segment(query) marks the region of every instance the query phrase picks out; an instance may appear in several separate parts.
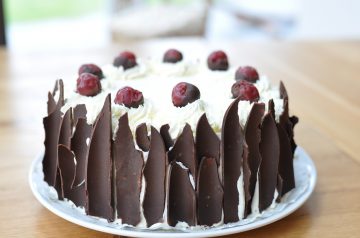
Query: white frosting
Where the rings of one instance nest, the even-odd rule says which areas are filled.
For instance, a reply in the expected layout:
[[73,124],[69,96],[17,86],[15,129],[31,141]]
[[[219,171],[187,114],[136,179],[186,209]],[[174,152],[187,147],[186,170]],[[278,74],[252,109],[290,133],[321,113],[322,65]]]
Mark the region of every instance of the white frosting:
[[245,195],[244,190],[243,173],[243,168],[241,168],[241,174],[238,179],[237,184],[237,186],[239,194],[238,214],[239,221],[240,220],[242,220],[244,216],[245,206]]
[[[76,76],[73,80],[73,87],[65,86],[65,96],[66,102],[62,109],[64,113],[69,107],[74,107],[79,104],[85,104],[87,109],[87,119],[88,123],[93,124],[103,105],[105,97],[110,93],[113,102],[118,90],[123,87],[128,86],[132,87],[142,92],[144,97],[144,104],[136,108],[128,108],[122,105],[118,105],[112,102],[113,125],[113,130],[116,130],[119,117],[128,112],[130,128],[133,132],[138,124],[145,122],[148,126],[151,125],[158,129],[164,124],[170,124],[170,133],[173,138],[176,138],[182,130],[187,122],[194,132],[198,121],[202,113],[206,113],[209,122],[216,133],[220,133],[224,114],[226,110],[232,101],[231,94],[231,86],[235,82],[234,78],[235,68],[231,68],[226,71],[212,71],[207,68],[205,61],[196,60],[194,61],[182,61],[174,64],[168,63],[163,63],[159,60],[138,60],[138,66],[125,70],[121,67],[115,67],[111,65],[107,65],[102,68],[105,78],[101,80],[102,88],[102,92],[93,97],[82,96],[75,92],[75,88]],[[173,107],[171,95],[173,87],[180,82],[187,82],[193,84],[199,88],[201,95],[200,99],[183,107]],[[268,101],[273,98],[275,105],[276,120],[283,111],[283,100],[281,99],[278,87],[272,87],[266,76],[261,76],[259,80],[255,83],[260,95],[260,101],[265,103],[267,108]],[[240,101],[239,106],[240,125],[244,126],[252,105],[247,101]]]

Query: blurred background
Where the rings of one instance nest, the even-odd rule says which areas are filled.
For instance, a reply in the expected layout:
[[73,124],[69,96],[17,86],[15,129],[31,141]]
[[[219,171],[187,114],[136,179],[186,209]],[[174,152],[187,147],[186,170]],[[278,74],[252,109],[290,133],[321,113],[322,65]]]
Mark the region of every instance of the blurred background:
[[0,11],[1,16],[0,25],[0,42],[5,43],[5,31],[7,48],[16,51],[30,51],[99,48],[114,42],[140,41],[146,39],[164,37],[181,37],[204,38],[210,41],[222,40],[263,41],[278,39],[285,40],[351,40],[360,38],[360,0],[206,0],[199,0],[195,1],[185,0],[30,0],[0,0],[2,4]]

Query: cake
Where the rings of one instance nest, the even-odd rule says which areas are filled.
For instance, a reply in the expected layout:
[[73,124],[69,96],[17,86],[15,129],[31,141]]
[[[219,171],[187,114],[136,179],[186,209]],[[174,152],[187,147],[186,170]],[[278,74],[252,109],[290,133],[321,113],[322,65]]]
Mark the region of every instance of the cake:
[[82,208],[87,215],[100,218],[123,225],[143,228],[212,227],[238,222],[250,216],[260,216],[265,211],[282,202],[282,198],[295,188],[293,162],[295,147],[293,128],[298,121],[296,116],[289,117],[289,97],[282,81],[279,86],[272,86],[267,78],[251,66],[231,67],[227,56],[223,51],[213,51],[206,60],[185,58],[178,50],[170,49],[159,59],[137,59],[133,52],[125,51],[118,55],[112,63],[101,68],[93,64],[82,64],[73,83],[64,85],[63,80],[57,80],[53,91],[48,93],[48,114],[43,120],[45,132],[45,151],[42,163],[45,182],[56,190],[58,199]]

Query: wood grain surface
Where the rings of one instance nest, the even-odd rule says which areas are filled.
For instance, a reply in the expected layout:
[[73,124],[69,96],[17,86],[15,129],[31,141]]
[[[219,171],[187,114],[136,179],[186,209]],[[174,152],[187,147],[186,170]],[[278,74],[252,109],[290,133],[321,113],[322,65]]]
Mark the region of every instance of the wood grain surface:
[[301,208],[289,216],[277,222],[255,230],[226,237],[360,237],[360,158],[359,154],[360,140],[360,42],[294,42],[290,43],[208,42],[197,39],[175,40],[160,40],[124,45],[114,45],[101,49],[63,51],[55,50],[43,52],[7,50],[0,48],[0,237],[113,237],[112,235],[96,232],[70,223],[56,216],[40,205],[31,193],[28,183],[28,173],[31,162],[43,146],[42,118],[46,112],[46,101],[47,91],[52,89],[55,79],[63,78],[66,84],[75,83],[77,69],[82,63],[93,62],[101,65],[112,62],[113,57],[121,50],[126,49],[134,50],[139,56],[161,55],[168,47],[176,47],[184,52],[185,57],[192,55],[207,55],[211,50],[220,49],[227,51],[232,65],[252,65],[258,68],[261,73],[266,73],[275,84],[283,80],[289,92],[291,113],[300,116],[300,122],[295,131],[297,141],[312,157],[318,169],[318,182],[314,193]]

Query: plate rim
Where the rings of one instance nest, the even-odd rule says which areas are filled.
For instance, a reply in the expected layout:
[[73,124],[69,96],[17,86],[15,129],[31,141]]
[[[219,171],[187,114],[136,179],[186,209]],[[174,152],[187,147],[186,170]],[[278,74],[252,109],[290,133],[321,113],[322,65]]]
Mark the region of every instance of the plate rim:
[[89,229],[107,233],[109,234],[126,236],[131,237],[140,237],[151,238],[155,237],[162,238],[179,238],[202,237],[208,237],[221,236],[244,232],[262,227],[275,222],[289,215],[294,212],[306,202],[313,192],[315,188],[317,179],[317,173],[315,165],[312,159],[302,147],[297,146],[296,153],[299,153],[305,161],[307,166],[310,170],[310,174],[309,185],[302,195],[293,203],[289,204],[283,211],[264,218],[263,219],[246,224],[214,230],[202,230],[191,232],[192,231],[186,232],[160,232],[155,230],[147,231],[137,231],[103,226],[99,224],[93,224],[70,215],[62,211],[57,209],[47,202],[37,190],[32,178],[37,164],[42,160],[43,152],[39,153],[32,162],[31,165],[28,176],[28,181],[32,192],[36,199],[48,210],[58,216],[70,222]]

